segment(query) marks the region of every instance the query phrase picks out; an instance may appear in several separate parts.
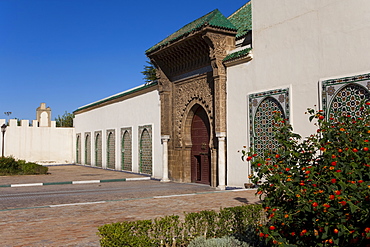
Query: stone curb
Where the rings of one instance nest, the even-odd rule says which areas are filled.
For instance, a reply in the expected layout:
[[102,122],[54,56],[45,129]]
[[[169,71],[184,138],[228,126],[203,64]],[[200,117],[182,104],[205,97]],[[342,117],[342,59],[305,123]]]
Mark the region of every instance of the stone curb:
[[89,184],[96,183],[115,182],[134,181],[147,180],[151,180],[151,178],[149,177],[142,177],[138,178],[132,178],[114,179],[94,180],[78,181],[74,181],[56,182],[36,183],[18,184],[14,184],[0,185],[0,187],[25,187],[38,186],[55,185],[74,184]]

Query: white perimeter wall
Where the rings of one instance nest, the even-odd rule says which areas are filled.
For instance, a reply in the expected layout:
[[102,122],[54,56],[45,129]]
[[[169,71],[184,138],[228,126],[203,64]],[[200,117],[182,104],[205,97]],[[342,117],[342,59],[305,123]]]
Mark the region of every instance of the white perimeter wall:
[[[122,139],[121,132],[121,128],[132,127],[132,160],[133,172],[139,172],[139,135],[138,130],[139,126],[152,125],[152,145],[153,177],[158,178],[162,178],[162,149],[160,131],[160,103],[158,91],[154,88],[153,91],[127,99],[123,101],[115,103],[75,115],[74,124],[76,131],[76,135],[81,133],[81,153],[84,154],[85,147],[84,136],[86,132],[91,132],[91,161],[93,166],[95,166],[94,139],[94,131],[102,131],[102,164],[103,168],[107,168],[107,130],[115,129],[115,151],[116,157],[115,164],[117,170],[121,170],[121,143]],[[84,155],[82,155],[81,160],[82,164],[85,164]]]
[[227,109],[228,117],[227,122],[228,186],[239,186],[248,181],[248,164],[241,161],[241,153],[236,152],[249,144],[249,121],[248,94],[290,87],[290,117],[294,130],[303,136],[307,136],[316,130],[308,120],[308,116],[304,114],[307,108],[320,104],[318,89],[320,79],[337,78],[370,72],[370,0],[273,0],[252,0],[253,32],[253,60],[248,63],[230,67],[227,71],[228,78],[227,83]]
[[[21,126],[17,126],[17,119],[12,119],[9,121],[10,125],[6,129],[4,142],[4,156],[12,156],[18,159],[22,159],[30,162],[34,162],[42,164],[69,164],[74,163],[74,147],[73,143],[74,133],[74,128],[55,128],[55,121],[51,121],[51,127],[37,127],[37,121],[33,120],[33,126],[29,127],[29,120],[21,120]],[[0,126],[5,123],[5,119],[0,119]],[[2,149],[2,136],[1,138],[0,146]]]

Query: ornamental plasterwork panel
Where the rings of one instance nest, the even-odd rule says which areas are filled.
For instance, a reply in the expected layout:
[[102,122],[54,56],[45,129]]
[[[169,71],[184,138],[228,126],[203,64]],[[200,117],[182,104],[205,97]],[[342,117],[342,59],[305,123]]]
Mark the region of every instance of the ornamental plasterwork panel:
[[187,109],[189,105],[195,102],[198,103],[204,107],[208,115],[211,116],[213,115],[212,104],[213,106],[212,94],[211,89],[208,82],[206,77],[202,77],[188,81],[184,84],[176,85],[174,96],[175,102],[175,119],[176,141],[176,145],[180,147],[182,146],[182,138],[181,130],[185,121],[186,116],[184,116]]
[[210,57],[212,58],[221,57],[225,57],[226,55],[226,49],[225,51],[226,45],[226,39],[224,35],[209,33],[205,36],[213,43],[209,46],[211,47],[210,52]]

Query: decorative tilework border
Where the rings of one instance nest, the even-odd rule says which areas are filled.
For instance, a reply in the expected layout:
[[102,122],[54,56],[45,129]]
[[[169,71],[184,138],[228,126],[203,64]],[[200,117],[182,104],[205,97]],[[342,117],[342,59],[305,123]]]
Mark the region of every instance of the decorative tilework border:
[[330,79],[322,81],[322,108],[326,114],[329,109],[332,101],[337,93],[338,92],[347,85],[351,83],[360,85],[367,89],[369,92],[370,90],[370,73],[366,73],[368,74],[364,74],[347,77],[340,78],[334,79]]

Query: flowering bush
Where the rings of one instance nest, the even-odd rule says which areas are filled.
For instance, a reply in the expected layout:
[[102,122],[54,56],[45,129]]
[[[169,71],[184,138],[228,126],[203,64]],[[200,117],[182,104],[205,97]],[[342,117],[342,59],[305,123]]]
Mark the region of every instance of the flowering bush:
[[257,192],[263,200],[263,206],[267,214],[268,224],[258,225],[257,234],[267,242],[274,245],[295,246],[370,246],[370,111],[370,103],[368,102],[361,107],[355,118],[349,115],[326,119],[322,111],[308,110],[310,121],[315,121],[318,128],[316,133],[302,140],[300,136],[292,132],[292,127],[284,122],[277,114],[275,119],[276,131],[276,136],[279,146],[276,150],[269,150],[263,157],[257,156],[252,152],[243,152],[245,160],[250,160],[255,173],[249,176],[255,184],[260,183]]

